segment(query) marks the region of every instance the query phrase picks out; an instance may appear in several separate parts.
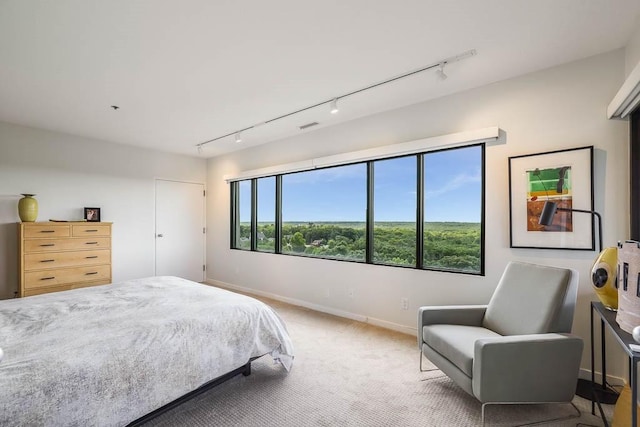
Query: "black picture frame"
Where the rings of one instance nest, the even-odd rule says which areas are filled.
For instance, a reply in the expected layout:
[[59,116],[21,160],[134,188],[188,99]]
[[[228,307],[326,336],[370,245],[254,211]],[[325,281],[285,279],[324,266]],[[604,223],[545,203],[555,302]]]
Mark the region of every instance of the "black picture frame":
[[101,220],[101,215],[100,208],[94,207],[85,207],[84,210],[84,219],[88,222],[100,222]]
[[539,218],[545,201],[554,201],[561,207],[594,211],[593,158],[593,146],[568,149],[509,157],[510,240],[510,248],[594,250],[595,246],[594,219],[592,215],[578,212],[559,212],[551,226],[539,225]]

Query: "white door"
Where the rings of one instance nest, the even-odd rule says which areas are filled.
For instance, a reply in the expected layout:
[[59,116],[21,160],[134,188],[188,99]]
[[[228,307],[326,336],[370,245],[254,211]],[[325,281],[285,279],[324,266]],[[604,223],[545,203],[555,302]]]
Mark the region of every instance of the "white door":
[[156,179],[156,261],[155,272],[157,276],[168,275],[180,277],[202,283],[205,277],[204,273],[205,257],[204,251],[205,245],[205,208],[204,185],[192,183],[162,180]]

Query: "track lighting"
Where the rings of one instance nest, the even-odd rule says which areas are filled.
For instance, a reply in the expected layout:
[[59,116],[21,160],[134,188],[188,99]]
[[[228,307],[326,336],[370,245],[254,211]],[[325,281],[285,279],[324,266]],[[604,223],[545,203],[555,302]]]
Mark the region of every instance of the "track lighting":
[[335,98],[331,101],[330,112],[332,114],[337,114],[339,111],[339,109],[337,105],[337,98]]
[[203,151],[202,145],[198,145],[197,148],[198,154],[201,155]]
[[457,55],[412,71],[363,87],[317,103],[273,118],[211,139],[197,144],[198,152],[206,144],[226,138],[232,135],[235,135],[234,141],[239,144],[242,140],[240,135],[242,131],[250,130],[293,115],[322,106],[326,106],[328,102],[330,105],[330,112],[334,114],[338,113],[339,109],[336,102],[340,99],[355,95],[380,86],[429,70],[436,69],[436,74],[440,80],[444,80],[448,77],[444,71],[445,65],[465,59],[477,55],[475,48]]
[[436,74],[440,80],[444,80],[447,79],[448,76],[446,75],[444,71],[445,63],[443,62],[444,63],[440,63],[437,70],[436,69]]

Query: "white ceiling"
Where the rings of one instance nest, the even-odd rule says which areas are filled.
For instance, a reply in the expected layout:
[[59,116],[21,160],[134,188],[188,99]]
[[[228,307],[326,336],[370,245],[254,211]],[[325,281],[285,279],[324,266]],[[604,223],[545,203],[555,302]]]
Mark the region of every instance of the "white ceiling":
[[474,49],[478,55],[445,67],[449,78],[441,82],[432,70],[340,100],[340,114],[328,114],[328,104],[243,132],[243,143],[235,144],[232,136],[205,145],[202,155],[208,157],[300,134],[298,126],[317,120],[316,129],[382,111],[389,110],[619,48],[625,46],[640,19],[639,0],[329,0],[319,1],[297,0],[243,1],[223,0],[0,0],[0,121],[69,133],[108,141],[197,156],[196,144],[254,125]]

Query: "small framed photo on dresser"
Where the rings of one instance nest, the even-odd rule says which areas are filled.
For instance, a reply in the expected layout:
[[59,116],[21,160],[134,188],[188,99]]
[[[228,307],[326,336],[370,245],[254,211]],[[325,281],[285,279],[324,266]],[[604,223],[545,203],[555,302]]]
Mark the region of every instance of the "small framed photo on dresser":
[[101,216],[100,212],[100,208],[90,207],[85,207],[84,210],[84,219],[89,222],[100,222],[100,216]]

